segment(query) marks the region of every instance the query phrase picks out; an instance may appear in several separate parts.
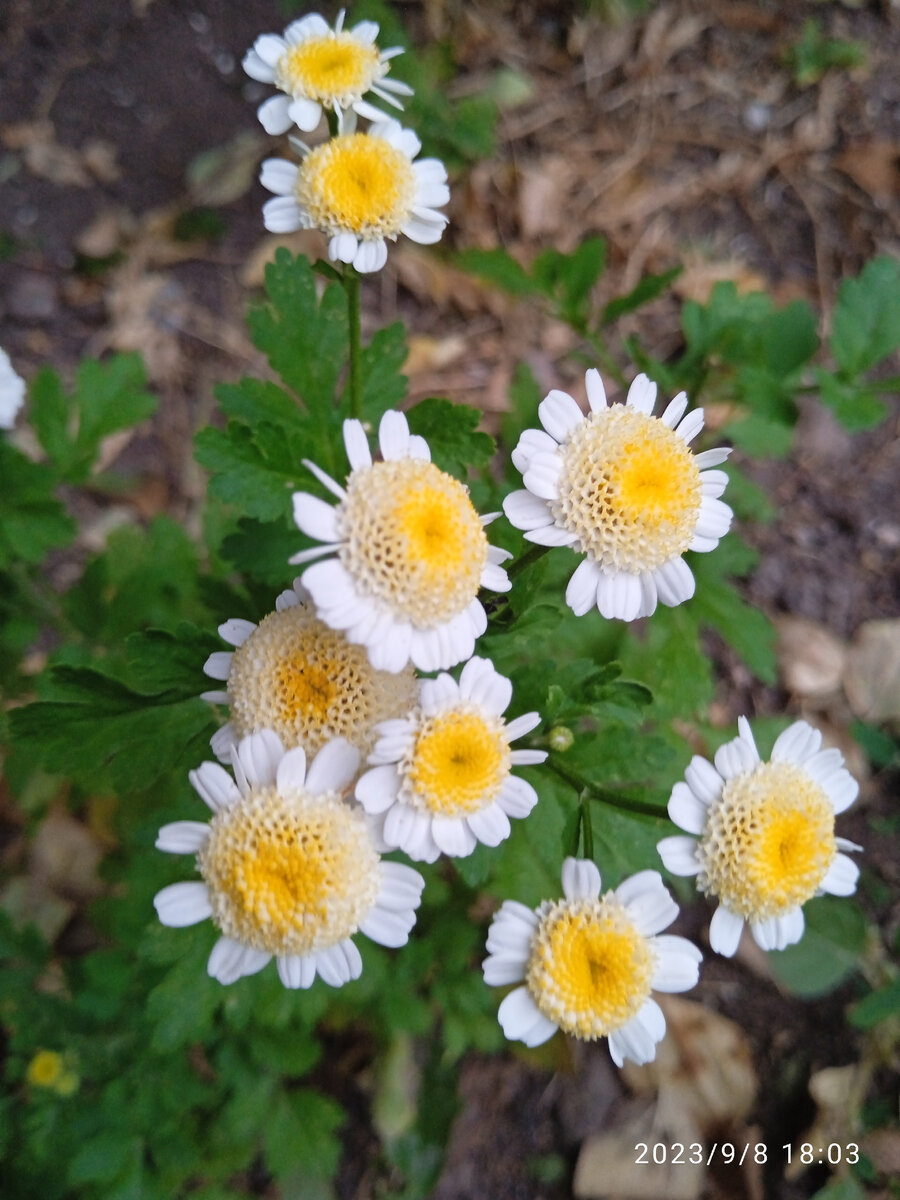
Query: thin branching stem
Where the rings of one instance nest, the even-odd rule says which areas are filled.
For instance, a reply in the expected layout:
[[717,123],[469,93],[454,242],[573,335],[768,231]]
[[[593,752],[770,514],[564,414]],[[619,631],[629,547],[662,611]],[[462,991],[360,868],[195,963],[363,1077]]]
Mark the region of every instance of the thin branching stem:
[[547,767],[578,791],[583,802],[588,799],[609,805],[620,810],[658,818],[664,815],[656,806],[630,798],[610,789],[600,788],[586,779],[579,773],[571,769],[568,765],[561,763],[557,754],[551,752],[546,762]]
[[361,297],[361,278],[353,267],[347,266],[344,271],[343,282],[347,298],[349,335],[349,384],[350,416],[360,420],[362,413],[361,331],[360,303]]

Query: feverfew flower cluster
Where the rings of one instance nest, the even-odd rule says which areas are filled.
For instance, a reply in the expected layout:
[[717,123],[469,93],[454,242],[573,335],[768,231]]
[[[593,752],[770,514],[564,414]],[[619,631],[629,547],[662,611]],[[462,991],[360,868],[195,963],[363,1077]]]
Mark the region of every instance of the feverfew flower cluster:
[[[313,543],[289,560],[300,572],[259,622],[231,616],[218,629],[227,648],[210,654],[203,671],[219,686],[202,696],[229,713],[210,743],[214,758],[190,773],[190,782],[212,816],[168,824],[159,831],[158,849],[194,858],[200,878],[165,886],[154,901],[162,922],[177,927],[210,919],[219,933],[208,962],[209,975],[227,985],[274,962],[285,987],[340,986],[361,975],[358,934],[392,949],[407,943],[426,882],[414,867],[383,857],[390,852],[425,864],[501,845],[541,801],[541,789],[519,773],[543,765],[557,744],[549,734],[516,746],[542,724],[539,712],[516,713],[513,682],[476,650],[498,596],[512,588],[510,554],[489,541],[486,529],[501,513],[478,514],[466,485],[433,463],[428,441],[412,432],[405,413],[389,409],[372,432],[357,418],[342,423],[347,470],[338,479],[307,458],[301,464],[331,499],[300,489],[292,497],[295,526]],[[656,417],[656,387],[644,374],[634,378],[624,404],[609,404],[597,370],[586,373],[587,415],[570,394],[553,389],[538,407],[541,428],[525,430],[511,456],[525,487],[506,496],[502,510],[536,547],[579,555],[564,600],[576,615],[632,621],[690,600],[696,584],[684,554],[713,551],[731,526],[732,511],[722,500],[728,449],[691,450],[705,418],[681,392]],[[272,158],[263,165],[262,182],[276,195],[263,210],[270,231],[315,228],[327,235],[329,256],[351,274],[378,270],[400,232],[425,244],[441,237],[447,173],[437,160],[416,161],[419,139],[365,100],[368,93],[395,107],[410,90],[387,76],[397,49],[377,49],[378,26],[366,21],[345,30],[342,11],[333,28],[315,13],[258,40],[243,62],[248,74],[279,89],[258,112],[268,132],[315,131],[325,115],[330,133],[296,164]],[[713,763],[695,756],[671,796],[668,815],[685,834],[660,840],[658,854],[671,873],[696,877],[698,890],[718,902],[708,935],[713,951],[733,956],[745,922],[763,949],[781,949],[802,937],[805,900],[818,893],[851,894],[859,872],[845,852],[859,848],[834,834],[835,816],[853,803],[857,790],[837,750],[821,750],[821,734],[800,720],[777,739],[769,763],[760,759],[748,721],[741,717],[738,737],[720,748]],[[585,834],[586,857],[566,857],[561,870],[562,896],[531,908],[507,898],[491,921],[483,970],[487,985],[512,988],[498,1006],[505,1036],[536,1047],[558,1031],[585,1040],[606,1039],[614,1062],[649,1062],[665,1032],[665,1017],[652,993],[686,991],[697,983],[701,952],[684,938],[667,933],[679,910],[656,870],[642,870],[605,892]]]

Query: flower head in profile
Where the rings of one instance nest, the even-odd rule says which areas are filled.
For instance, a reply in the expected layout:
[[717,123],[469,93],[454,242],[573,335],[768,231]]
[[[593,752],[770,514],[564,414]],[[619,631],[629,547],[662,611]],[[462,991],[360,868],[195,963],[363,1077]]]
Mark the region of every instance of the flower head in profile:
[[389,846],[399,848],[415,860],[434,861],[441,852],[453,856],[470,855],[478,842],[494,847],[510,835],[510,817],[526,817],[538,800],[532,785],[511,773],[514,766],[543,762],[547,756],[543,750],[510,749],[510,743],[531,730],[541,721],[537,712],[528,713],[507,723],[502,716],[512,699],[512,685],[485,659],[473,657],[464,665],[458,684],[448,673],[420,682],[418,707],[405,719],[387,721],[378,727],[380,736],[368,760],[372,767],[357,782],[356,797],[368,812],[382,816],[382,835]]
[[15,423],[16,417],[23,404],[26,388],[24,380],[16,373],[6,352],[0,347],[0,428],[11,429]]
[[509,554],[488,544],[483,527],[492,517],[480,518],[464,485],[432,463],[426,440],[410,433],[405,414],[392,410],[383,414],[378,435],[382,461],[373,461],[364,429],[358,420],[344,421],[344,441],[351,469],[344,488],[310,461],[304,463],[339,501],[335,506],[302,491],[293,496],[295,522],[302,532],[325,544],[293,556],[293,563],[325,558],[306,569],[301,577],[321,619],[332,628],[343,630],[349,642],[366,646],[373,667],[398,673],[410,662],[423,671],[445,669],[472,656],[475,640],[486,629],[486,614],[477,594],[481,586],[506,592],[511,584],[500,564]]
[[264,161],[260,178],[263,186],[276,195],[263,206],[264,225],[270,232],[282,233],[310,227],[327,235],[329,257],[365,273],[381,270],[387,260],[387,243],[402,234],[421,245],[438,242],[448,221],[438,208],[449,201],[446,168],[435,158],[414,161],[422,145],[414,133],[391,119],[373,124],[368,131],[341,134],[307,151],[299,166],[279,158]]
[[485,982],[494,986],[522,983],[504,998],[497,1014],[506,1037],[535,1047],[549,1039],[557,1029],[589,1042],[606,1036],[612,1058],[619,1067],[626,1057],[640,1064],[651,1061],[665,1032],[665,1018],[651,991],[682,992],[696,985],[701,957],[699,950],[684,938],[660,934],[677,916],[678,908],[655,871],[642,871],[623,882],[618,888],[601,895],[601,877],[595,863],[568,857],[562,867],[563,900],[543,902],[535,911],[515,901],[506,900],[492,921],[487,940],[488,957],[483,964]]
[[307,133],[317,128],[324,109],[334,111],[342,125],[344,112],[351,111],[369,120],[384,120],[385,114],[362,98],[369,92],[395,107],[403,108],[397,97],[412,95],[412,89],[404,83],[387,78],[391,59],[403,52],[400,46],[380,51],[375,43],[380,28],[373,21],[362,21],[348,30],[343,27],[344,10],[340,10],[333,29],[320,14],[309,14],[291,23],[282,35],[268,34],[260,36],[242,61],[245,72],[259,82],[274,84],[282,94],[265,101],[258,111],[259,120],[269,134],[283,134],[294,124]]
[[739,736],[718,749],[713,764],[696,755],[670,797],[668,811],[673,822],[692,836],[665,837],[657,846],[664,865],[675,875],[696,876],[698,890],[719,901],[710,926],[710,944],[716,952],[731,957],[736,951],[745,921],[756,941],[764,950],[780,950],[801,940],[804,930],[803,904],[816,894],[850,895],[855,889],[859,871],[843,851],[861,848],[834,835],[835,815],[851,806],[859,790],[837,749],[821,750],[822,735],[804,721],[795,722],[777,738],[769,762],[761,762],[748,721],[740,717]]
[[365,757],[374,746],[378,722],[405,716],[416,704],[417,689],[415,671],[409,666],[395,674],[373,668],[363,647],[349,643],[344,633],[332,629],[316,617],[308,594],[299,580],[277,597],[275,609],[258,624],[242,619],[232,619],[219,626],[219,635],[235,649],[212,653],[203,667],[208,677],[225,682],[226,689],[202,693],[205,699],[230,706],[230,720],[215,733],[211,745],[219,761],[230,762],[231,749],[246,735],[266,728],[275,732],[287,749],[300,745],[311,758],[331,739],[343,737]]
[[260,970],[275,956],[280,981],[288,988],[309,988],[317,974],[335,988],[359,976],[363,965],[352,936],[360,932],[382,945],[394,947],[406,944],[424,884],[422,877],[409,866],[382,861],[369,817],[344,800],[360,760],[357,751],[341,738],[328,743],[308,765],[302,746],[286,751],[276,734],[266,730],[241,739],[232,753],[234,777],[218,763],[208,762],[189,774],[192,785],[213,812],[210,822],[180,821],[162,827],[155,845],[171,853],[194,855],[203,881],[180,882],[160,890],[153,903],[164,925],[182,927],[210,918],[221,934],[208,959],[208,973],[224,985]]
[[527,489],[508,494],[503,505],[507,517],[531,541],[546,546],[567,546],[585,556],[568,583],[565,601],[578,616],[596,607],[604,617],[632,620],[654,613],[658,600],[668,606],[676,606],[694,595],[694,578],[682,555],[687,550],[712,551],[731,525],[732,510],[719,499],[728,481],[724,472],[712,469],[727,459],[729,449],[713,449],[694,455],[688,445],[704,425],[700,408],[685,415],[687,396],[681,392],[658,417],[652,416],[657,386],[640,374],[629,388],[626,405],[608,405],[599,372],[590,369],[585,376],[590,412],[586,417],[570,394],[552,390],[538,407],[543,430],[525,430],[512,456]]

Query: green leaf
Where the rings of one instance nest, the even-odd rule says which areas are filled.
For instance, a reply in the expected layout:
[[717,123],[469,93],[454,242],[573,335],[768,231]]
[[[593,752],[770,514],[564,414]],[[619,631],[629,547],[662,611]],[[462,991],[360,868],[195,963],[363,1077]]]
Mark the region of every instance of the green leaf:
[[152,1027],[151,1047],[156,1052],[164,1055],[189,1044],[206,1040],[212,1028],[215,1015],[223,1000],[223,987],[208,975],[206,965],[211,946],[212,932],[207,926],[191,930],[168,931],[180,940],[180,957],[161,982],[151,989],[146,999],[146,1012]]
[[211,683],[203,673],[203,664],[211,653],[222,650],[222,641],[215,634],[183,621],[173,633],[165,630],[151,629],[130,635],[126,642],[126,652],[129,669],[129,685],[140,694],[158,696],[164,693],[170,699],[191,699]]
[[335,1173],[340,1159],[341,1147],[336,1132],[344,1121],[344,1111],[335,1101],[311,1089],[302,1088],[292,1092],[281,1092],[267,1113],[262,1129],[266,1163],[278,1180],[295,1175],[313,1180],[330,1180]]
[[824,370],[816,370],[816,376],[822,402],[831,409],[839,422],[850,432],[857,432],[876,427],[885,417],[888,410],[886,404],[871,386],[855,381],[848,382]]
[[865,1200],[869,1194],[861,1182],[851,1174],[842,1178],[834,1180],[813,1194],[810,1200]]
[[651,865],[658,865],[657,844],[670,830],[663,807],[658,818],[644,817],[619,810],[608,804],[596,802],[592,806],[592,826],[594,846],[594,858],[601,872],[604,890],[617,886],[627,877]]
[[309,474],[302,464],[303,450],[283,427],[263,422],[252,428],[231,420],[224,431],[212,428],[199,431],[195,439],[195,453],[198,462],[213,473],[209,487],[210,495],[241,510],[245,515],[264,521],[273,521],[290,516],[292,508],[292,493],[304,485]]
[[600,319],[600,327],[606,327],[625,315],[636,310],[664,293],[683,270],[680,265],[661,273],[644,276],[630,292],[617,297],[604,306]]
[[746,417],[728,422],[722,429],[722,435],[733,443],[751,457],[764,457],[785,458],[791,449],[794,435],[793,427],[782,420],[769,418],[756,413],[752,413]]
[[870,1029],[887,1020],[900,1017],[900,977],[890,983],[872,992],[851,1008],[848,1018],[851,1025],[859,1029]]
[[441,398],[426,398],[407,411],[410,430],[427,439],[433,461],[442,469],[465,479],[469,468],[480,469],[488,464],[494,453],[494,440],[487,434],[475,431],[481,419],[480,411],[472,407],[456,404]]
[[156,399],[145,391],[146,374],[142,359],[138,354],[120,354],[103,363],[85,359],[77,369],[73,392],[67,400],[57,375],[48,368],[40,372],[33,385],[31,415],[39,440],[62,478],[71,483],[83,482],[91,474],[103,439],[113,433],[136,425],[152,414],[156,406]]
[[552,249],[542,252],[536,259],[532,267],[532,276],[541,290],[552,300],[560,318],[580,331],[586,327],[589,314],[591,293],[606,266],[606,241],[600,237],[586,238],[570,255]]
[[4,440],[0,440],[0,477],[3,481],[0,487],[0,566],[18,562],[38,564],[51,549],[67,545],[75,535],[76,526],[54,495],[55,477],[46,465],[32,462]]
[[732,585],[718,575],[718,564],[710,562],[707,556],[691,560],[697,581],[697,590],[692,603],[694,614],[700,621],[713,627],[740,656],[744,662],[762,682],[774,685],[777,679],[776,634],[773,626],[765,614],[747,604]]
[[273,588],[282,588],[290,581],[292,569],[287,561],[303,544],[302,536],[292,522],[261,522],[249,517],[239,519],[237,530],[226,537],[221,546],[221,555],[244,574]]
[[98,1133],[77,1152],[68,1167],[67,1180],[73,1186],[89,1183],[104,1183],[114,1179],[126,1167],[134,1152],[135,1140],[126,1128]]
[[[377,331],[369,344],[362,349],[361,358],[362,393],[362,416],[375,425],[386,410],[399,407],[406,395],[408,379],[400,373],[408,354],[405,328],[401,322],[397,322]],[[348,391],[345,387],[343,402],[348,405]]]
[[524,267],[505,250],[500,247],[486,250],[469,249],[456,256],[456,264],[464,270],[515,296],[540,295],[543,289],[536,281],[532,279]]
[[783,950],[769,953],[768,960],[775,974],[784,985],[798,996],[811,997],[823,995],[833,990],[856,969],[865,946],[867,927],[864,915],[856,904],[846,898],[824,896],[812,900],[804,907],[805,931],[800,942]]
[[310,412],[324,412],[334,405],[339,374],[346,362],[348,351],[347,306],[342,286],[335,284],[327,285],[319,301],[315,276],[307,259],[302,255],[295,258],[284,248],[278,248],[274,261],[266,266],[265,285],[268,303],[250,311],[248,323],[254,344],[267,355],[270,365],[302,400]]
[[844,375],[852,378],[876,365],[900,347],[900,265],[893,257],[881,256],[866,265],[858,278],[845,280],[839,288],[837,304],[834,311],[829,346]]

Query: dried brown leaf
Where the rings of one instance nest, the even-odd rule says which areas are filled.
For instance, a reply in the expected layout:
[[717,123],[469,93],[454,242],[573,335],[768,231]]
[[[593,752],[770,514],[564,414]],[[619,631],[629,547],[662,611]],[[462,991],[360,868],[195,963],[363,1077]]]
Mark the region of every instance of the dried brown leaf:
[[854,714],[864,721],[900,723],[900,618],[869,621],[860,626],[851,642],[843,680],[845,692]]
[[846,663],[847,653],[845,643],[820,623],[801,616],[785,615],[775,619],[778,641],[778,656],[780,672],[785,685],[793,694],[804,698],[821,699],[839,690]]

